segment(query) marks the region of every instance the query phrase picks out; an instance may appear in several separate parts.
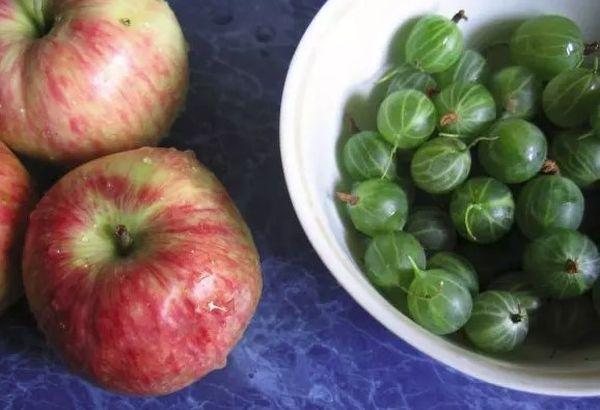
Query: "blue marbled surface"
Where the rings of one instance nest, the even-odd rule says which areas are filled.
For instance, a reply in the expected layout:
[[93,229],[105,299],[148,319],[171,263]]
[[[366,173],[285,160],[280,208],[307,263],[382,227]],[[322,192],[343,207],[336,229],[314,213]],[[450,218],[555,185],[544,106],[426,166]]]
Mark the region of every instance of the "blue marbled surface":
[[179,16],[191,47],[192,84],[186,111],[178,121],[165,144],[193,150],[224,181],[252,228],[262,256],[265,282],[264,295],[256,315],[243,340],[231,354],[227,368],[216,372],[183,391],[167,397],[145,399],[119,396],[101,390],[70,374],[44,343],[23,301],[0,320],[0,408],[9,409],[270,409],[358,409],[383,408],[446,409],[584,409],[600,407],[600,399],[562,399],[537,396],[506,390],[473,380],[426,357],[387,331],[360,308],[335,282],[305,239],[287,195],[280,163],[278,141],[278,114],[280,97],[289,61],[304,30],[324,1],[317,0],[172,0],[171,4]]

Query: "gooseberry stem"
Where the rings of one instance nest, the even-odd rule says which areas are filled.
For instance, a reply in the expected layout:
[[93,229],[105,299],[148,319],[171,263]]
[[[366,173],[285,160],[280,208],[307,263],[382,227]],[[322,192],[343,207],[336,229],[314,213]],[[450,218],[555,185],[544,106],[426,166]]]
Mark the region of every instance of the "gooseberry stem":
[[390,69],[382,78],[378,80],[376,84],[378,85],[386,82],[392,78],[398,73],[399,73],[399,68],[392,68],[394,69]]
[[475,146],[480,142],[485,141],[494,141],[499,139],[501,137],[496,136],[494,137],[481,137],[477,138],[469,144],[467,146],[466,150],[469,150]]
[[337,192],[336,195],[339,200],[349,205],[354,206],[358,204],[359,200],[358,196],[351,194],[341,192]]
[[565,269],[568,274],[574,274],[578,273],[579,269],[577,262],[571,259],[568,259],[566,263]]
[[116,226],[115,231],[115,236],[116,240],[117,248],[119,252],[123,257],[129,254],[133,245],[133,238],[125,225],[120,224]]
[[599,51],[600,49],[600,41],[596,41],[589,43],[585,44],[584,49],[584,55],[587,56],[595,53]]
[[469,237],[472,241],[477,241],[477,239],[473,233],[472,232],[469,222],[469,218],[471,213],[474,208],[478,208],[480,206],[477,204],[470,204],[467,209],[465,213],[465,216],[464,221],[466,230]]
[[465,10],[461,10],[453,16],[451,20],[455,23],[458,23],[462,20],[468,21],[468,16],[467,18],[466,14]]
[[414,260],[411,256],[408,256],[408,258],[412,266],[415,276],[422,278],[424,277],[425,273],[424,271],[420,269]]
[[461,136],[460,134],[444,133],[438,133],[438,136],[442,137],[455,138],[460,138]]
[[560,169],[558,165],[554,160],[548,159],[544,162],[544,163],[541,170],[542,174],[549,175],[559,175],[560,173]]

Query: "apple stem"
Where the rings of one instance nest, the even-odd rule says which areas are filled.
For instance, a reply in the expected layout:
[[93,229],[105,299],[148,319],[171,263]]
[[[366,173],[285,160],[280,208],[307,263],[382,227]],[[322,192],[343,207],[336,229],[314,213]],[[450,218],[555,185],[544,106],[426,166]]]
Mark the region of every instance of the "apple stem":
[[128,255],[133,245],[133,239],[129,231],[125,225],[117,225],[115,232],[115,237],[117,241],[117,247],[121,255]]

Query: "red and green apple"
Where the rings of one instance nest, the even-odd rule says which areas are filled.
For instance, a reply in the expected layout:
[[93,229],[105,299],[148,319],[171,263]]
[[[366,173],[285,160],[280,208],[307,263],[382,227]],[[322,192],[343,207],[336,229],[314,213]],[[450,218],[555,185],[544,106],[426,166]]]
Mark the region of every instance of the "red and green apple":
[[68,165],[77,164],[108,154],[154,144],[167,132],[184,102],[188,78],[188,60],[185,40],[177,20],[166,1],[162,0],[0,0],[0,139],[16,152],[40,159]]
[[20,266],[20,258],[22,247],[22,242],[28,215],[34,204],[34,191],[29,174],[10,150],[0,142],[0,314],[4,312],[12,303],[22,295],[22,284]]
[[241,337],[255,310],[261,291],[262,282],[258,255],[247,227],[221,183],[189,153],[159,148],[142,148],[97,159],[71,171],[47,192],[31,215],[25,244],[23,270],[26,293],[32,310],[49,343],[56,348],[71,368],[106,388],[127,393],[145,395],[166,394],[185,387],[212,370],[225,365],[227,355]]

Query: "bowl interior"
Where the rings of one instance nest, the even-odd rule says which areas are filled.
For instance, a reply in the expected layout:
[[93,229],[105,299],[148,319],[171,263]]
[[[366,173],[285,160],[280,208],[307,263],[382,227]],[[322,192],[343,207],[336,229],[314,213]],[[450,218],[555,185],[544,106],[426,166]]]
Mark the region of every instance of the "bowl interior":
[[281,123],[282,156],[290,193],[299,217],[313,245],[330,270],[355,299],[383,324],[412,345],[441,361],[472,375],[494,383],[519,389],[551,394],[588,395],[600,393],[600,343],[592,342],[574,349],[557,349],[546,341],[531,340],[516,354],[499,357],[484,356],[459,341],[432,335],[415,324],[383,299],[366,279],[354,255],[360,255],[363,243],[352,234],[334,199],[334,193],[344,182],[339,170],[338,157],[341,142],[348,133],[345,114],[350,112],[362,129],[374,129],[375,114],[384,90],[375,82],[393,62],[400,61],[403,53],[401,40],[412,23],[422,14],[433,13],[451,16],[460,9],[466,9],[470,21],[461,23],[469,47],[480,49],[484,46],[506,42],[516,25],[528,17],[543,14],[559,14],[567,16],[579,23],[587,39],[600,39],[600,25],[596,22],[600,12],[600,2],[596,0],[527,0],[508,0],[489,2],[470,0],[450,1],[348,0],[330,0],[316,18],[299,47],[290,70],[283,99]]

